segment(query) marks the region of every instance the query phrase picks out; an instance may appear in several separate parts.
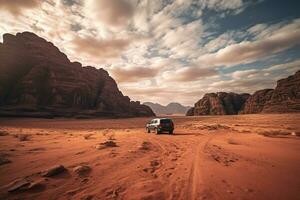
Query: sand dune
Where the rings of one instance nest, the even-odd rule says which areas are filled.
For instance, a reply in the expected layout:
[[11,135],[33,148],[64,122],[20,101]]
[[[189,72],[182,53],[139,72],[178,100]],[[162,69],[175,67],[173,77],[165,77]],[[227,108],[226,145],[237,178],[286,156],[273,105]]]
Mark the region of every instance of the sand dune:
[[174,117],[175,127],[174,135],[163,134],[159,135],[146,133],[144,127],[149,118],[114,119],[90,119],[86,120],[56,119],[1,119],[0,126],[0,199],[156,199],[295,199],[299,199],[300,193],[300,159],[299,155],[300,147],[299,132],[300,134],[300,114],[285,114],[283,115],[250,115],[228,116],[190,117]]

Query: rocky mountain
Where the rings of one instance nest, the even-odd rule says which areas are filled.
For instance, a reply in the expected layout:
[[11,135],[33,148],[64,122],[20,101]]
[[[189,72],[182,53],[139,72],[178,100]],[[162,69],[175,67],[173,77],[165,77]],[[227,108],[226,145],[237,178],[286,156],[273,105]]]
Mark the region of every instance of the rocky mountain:
[[191,108],[190,106],[184,106],[178,103],[173,102],[168,104],[169,105],[164,106],[160,104],[156,103],[148,102],[143,103],[143,104],[148,106],[153,110],[156,115],[163,115],[180,114],[184,114],[188,111],[187,110]]
[[263,112],[262,111],[266,102],[270,100],[272,96],[274,90],[272,89],[263,89],[265,90],[261,90],[257,91],[247,99],[243,108],[239,113],[242,114],[251,114]]
[[248,94],[242,94],[230,93],[222,92],[219,92],[215,93],[209,93],[204,95],[204,97],[197,102],[194,107],[189,110],[188,111],[186,115],[190,116],[197,115],[228,115],[237,114],[244,104],[247,99],[250,95]]
[[[300,70],[293,75],[281,80],[277,81],[277,85],[274,90],[270,90],[260,98],[259,95],[256,95],[257,92],[253,94],[254,102],[250,97],[245,105],[245,109],[241,113],[258,113],[256,109],[246,109],[252,106],[253,104],[258,105],[261,107],[260,111],[264,113],[283,113],[296,112],[300,112]],[[257,103],[255,98],[259,98],[259,102]]]
[[239,114],[268,113],[279,113],[300,112],[300,70],[293,75],[281,80],[277,81],[277,85],[275,89],[266,89],[257,91],[252,95],[244,94],[226,93],[222,92],[205,94],[204,97],[197,102],[194,107],[189,110],[186,114],[187,116],[202,115],[216,115]]
[[154,116],[153,112],[147,105],[142,105],[138,102],[130,101],[129,97],[123,95],[119,90],[116,83],[105,70],[88,66],[84,68],[79,62],[70,62],[66,55],[61,52],[53,44],[38,36],[29,32],[23,32],[15,35],[7,34],[3,34],[3,43],[0,44],[0,116],[21,116],[44,117],[53,117],[57,116],[68,117],[121,117],[144,116]]

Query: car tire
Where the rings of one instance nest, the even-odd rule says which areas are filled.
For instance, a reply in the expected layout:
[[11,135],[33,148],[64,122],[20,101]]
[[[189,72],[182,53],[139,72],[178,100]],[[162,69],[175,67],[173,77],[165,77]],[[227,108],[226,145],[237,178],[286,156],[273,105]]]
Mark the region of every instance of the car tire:
[[173,130],[172,130],[168,132],[170,133],[168,134],[173,134]]
[[150,133],[151,132],[149,128],[146,128],[147,133]]
[[157,129],[155,129],[156,133],[156,134],[160,134],[161,132]]

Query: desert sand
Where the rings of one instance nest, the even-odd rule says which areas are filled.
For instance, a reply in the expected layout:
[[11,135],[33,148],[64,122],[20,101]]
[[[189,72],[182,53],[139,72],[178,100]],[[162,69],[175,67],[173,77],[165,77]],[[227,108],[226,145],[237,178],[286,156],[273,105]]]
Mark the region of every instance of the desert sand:
[[145,123],[151,118],[107,119],[26,119],[0,118],[0,124],[0,199],[131,199],[180,199],[184,200],[207,199],[300,199],[300,114],[270,115],[248,115],[192,117],[174,116],[175,128],[174,135],[149,133],[144,130]]

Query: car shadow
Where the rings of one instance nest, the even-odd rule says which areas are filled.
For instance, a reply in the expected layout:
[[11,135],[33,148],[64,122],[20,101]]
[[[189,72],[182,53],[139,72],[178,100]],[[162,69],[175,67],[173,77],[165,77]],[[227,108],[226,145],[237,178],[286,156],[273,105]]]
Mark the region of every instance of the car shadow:
[[172,134],[167,133],[163,132],[164,133],[160,133],[156,135],[163,135],[178,136],[185,136],[190,135],[197,136],[201,136],[204,134],[198,133],[193,133],[189,132],[185,133],[187,132],[181,133],[183,132],[175,132]]

